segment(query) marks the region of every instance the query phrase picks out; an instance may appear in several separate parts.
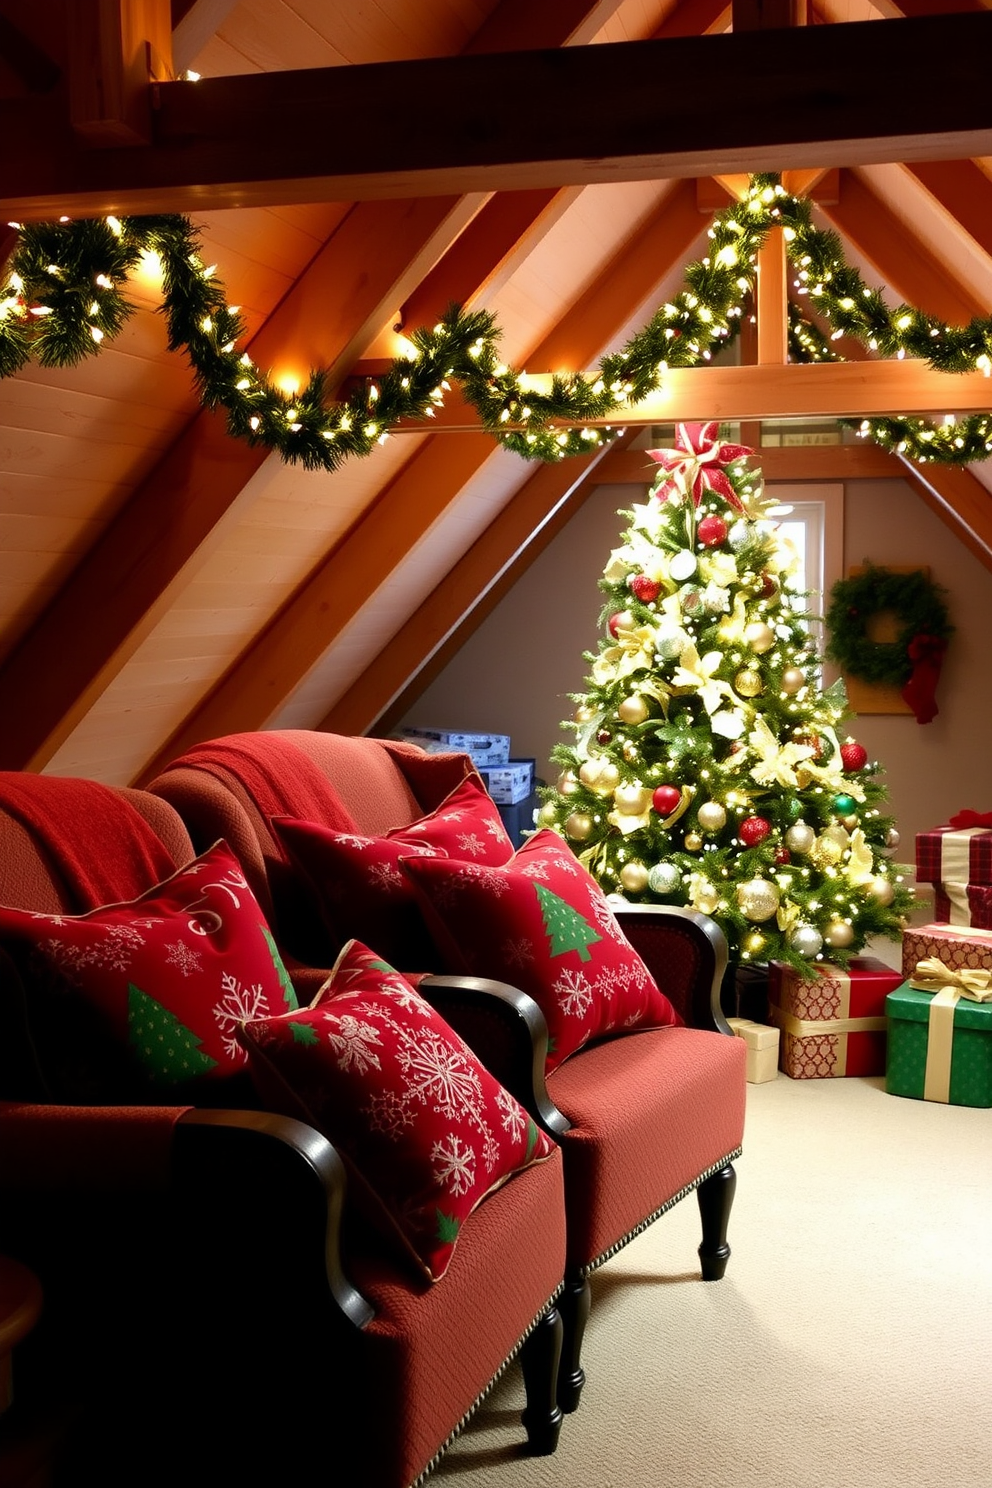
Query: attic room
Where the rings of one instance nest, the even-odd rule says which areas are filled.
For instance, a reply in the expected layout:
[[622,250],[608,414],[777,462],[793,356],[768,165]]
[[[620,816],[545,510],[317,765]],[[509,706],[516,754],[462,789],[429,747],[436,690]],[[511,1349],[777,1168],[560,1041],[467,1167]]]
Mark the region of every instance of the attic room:
[[[992,1408],[970,1390],[987,1346],[992,1290],[975,1260],[992,1219],[992,720],[983,637],[992,605],[992,0],[0,0],[0,1484],[336,1481],[370,1488],[985,1484]],[[410,1194],[429,1111],[453,1125],[454,1084],[412,1096],[410,1001],[444,1057],[472,1070],[444,1177],[456,1212]],[[396,853],[376,859],[379,887],[402,882],[406,918],[393,922],[352,877],[355,844]],[[453,912],[443,862],[479,853],[488,898]],[[262,1421],[244,1374],[264,1358],[295,1415],[269,1402]],[[360,1104],[348,1080],[368,1079],[397,1038],[397,1081]],[[541,911],[505,931],[495,903],[525,887]],[[318,1473],[291,1431],[310,1418],[333,1451]],[[545,940],[568,982],[540,984],[529,951]],[[920,1089],[901,1086],[907,996]],[[203,1027],[194,989],[201,972],[224,991]],[[487,1131],[477,1184],[457,1154]],[[324,1038],[320,1091],[298,1061]],[[925,643],[910,671],[899,622]]]

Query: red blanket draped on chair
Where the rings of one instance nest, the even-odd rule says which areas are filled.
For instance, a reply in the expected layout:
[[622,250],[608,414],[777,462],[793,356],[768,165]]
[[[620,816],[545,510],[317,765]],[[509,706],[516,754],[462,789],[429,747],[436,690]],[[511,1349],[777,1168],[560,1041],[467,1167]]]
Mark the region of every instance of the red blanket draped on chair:
[[263,731],[226,736],[222,739],[195,745],[185,752],[180,762],[183,766],[205,771],[236,792],[238,785],[247,792],[265,824],[274,816],[288,816],[320,822],[334,830],[354,832],[355,824],[336,791],[321,771],[304,753],[282,738]]
[[0,809],[27,829],[57,880],[64,886],[67,909],[76,914],[104,905],[134,898],[175,872],[178,865],[149,824],[120,792],[92,780],[15,772],[0,772]]

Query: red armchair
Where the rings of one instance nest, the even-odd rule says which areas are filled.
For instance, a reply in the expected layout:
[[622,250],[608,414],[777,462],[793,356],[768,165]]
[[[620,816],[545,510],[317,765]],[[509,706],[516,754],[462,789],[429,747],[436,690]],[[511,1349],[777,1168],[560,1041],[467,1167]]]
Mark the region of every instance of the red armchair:
[[[561,1303],[566,1332],[557,1400],[565,1412],[576,1409],[584,1378],[579,1355],[594,1270],[679,1199],[695,1189],[702,1217],[701,1270],[706,1281],[722,1278],[728,1258],[727,1226],[736,1183],[732,1162],[742,1149],[745,1087],[743,1045],[733,1038],[720,1010],[719,990],[727,962],[726,941],[713,920],[688,911],[622,907],[617,917],[688,1026],[646,1030],[588,1045],[544,1078],[547,1029],[538,1007],[510,987],[436,974],[423,983],[423,991],[561,1144],[565,1170],[567,1261]],[[293,731],[211,741],[171,764],[148,788],[179,810],[198,845],[223,832],[237,851],[257,892],[271,903],[277,932],[291,949],[304,949],[319,915],[306,885],[292,870],[269,825],[273,815],[305,817],[308,807],[306,786],[285,773],[295,749],[320,771],[351,818],[353,829],[370,835],[402,827],[438,805],[455,779],[472,769],[466,756],[425,756],[389,741]],[[525,1087],[518,1072],[526,1067],[531,1075]]]
[[[463,1225],[448,1272],[434,1286],[418,1276],[353,1202],[339,1154],[311,1125],[255,1108],[247,1081],[218,1086],[215,1104],[67,1104],[54,1098],[32,1034],[32,958],[0,942],[0,1249],[26,1262],[43,1281],[46,1309],[19,1372],[20,1395],[36,1391],[73,1405],[57,1451],[66,1480],[170,1485],[190,1474],[226,1481],[308,1481],[321,1450],[331,1463],[360,1462],[363,1480],[388,1488],[418,1484],[510,1358],[521,1356],[527,1388],[526,1424],[531,1451],[554,1451],[562,1414],[554,1401],[562,1326],[554,1304],[565,1266],[561,1154],[523,1171],[487,1198]],[[178,814],[160,797],[56,778],[0,775],[0,903],[44,914],[77,914],[150,888],[162,866],[187,864],[195,852]]]

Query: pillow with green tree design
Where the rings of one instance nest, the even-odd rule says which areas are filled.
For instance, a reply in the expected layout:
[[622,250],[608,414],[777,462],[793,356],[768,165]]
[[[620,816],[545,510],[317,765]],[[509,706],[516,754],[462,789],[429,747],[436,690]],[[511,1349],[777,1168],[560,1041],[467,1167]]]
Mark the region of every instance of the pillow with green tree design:
[[430,858],[403,858],[403,868],[415,886],[425,918],[448,971],[503,979],[529,994],[540,1005],[549,1026],[548,1072],[592,1039],[636,1028],[678,1025],[682,1020],[622,931],[602,891],[555,832],[546,829],[535,833],[503,868]]

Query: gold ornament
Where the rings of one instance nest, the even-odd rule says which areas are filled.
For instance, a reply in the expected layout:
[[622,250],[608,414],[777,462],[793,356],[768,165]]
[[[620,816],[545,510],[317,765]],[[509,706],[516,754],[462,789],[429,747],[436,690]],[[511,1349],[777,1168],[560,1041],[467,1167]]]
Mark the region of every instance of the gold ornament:
[[853,926],[846,921],[838,917],[834,917],[828,923],[824,931],[824,941],[829,945],[835,948],[845,948],[851,945],[854,939],[854,933]]
[[616,786],[614,793],[614,803],[617,811],[624,815],[639,816],[647,812],[651,804],[652,794],[651,790],[637,782],[631,782]]
[[540,807],[539,818],[542,825],[551,826],[555,824],[557,813],[557,809],[554,803],[549,801]]
[[890,904],[894,897],[894,887],[891,881],[884,876],[880,875],[869,879],[866,885],[868,891],[882,907]]
[[639,893],[647,887],[648,879],[648,870],[645,864],[637,860],[631,860],[622,867],[619,874],[621,884],[628,892]]
[[849,843],[845,829],[839,824],[835,827],[828,827],[820,835],[809,850],[812,861],[819,867],[833,866],[840,862]]
[[795,666],[784,669],[781,679],[781,690],[791,696],[799,692],[806,682],[806,677],[802,670]]
[[781,896],[777,887],[767,880],[756,878],[739,885],[737,889],[737,897],[740,908],[748,919],[759,922],[770,919],[776,912],[779,906]]
[[763,621],[754,621],[745,626],[743,635],[745,643],[756,653],[761,654],[770,650],[775,643],[775,634],[771,627]]
[[566,820],[564,824],[566,834],[572,839],[578,841],[585,841],[592,832],[594,824],[591,816],[583,812],[573,812]]
[[719,802],[709,801],[701,804],[697,812],[697,818],[701,827],[709,831],[718,831],[726,824],[726,810]]
[[685,835],[683,845],[686,851],[693,852],[699,852],[703,846],[703,837],[697,832],[691,831]]
[[751,668],[743,668],[736,676],[734,680],[734,687],[740,696],[749,698],[759,696],[763,690],[763,683],[760,674]]
[[600,756],[595,756],[585,761],[580,768],[579,775],[580,781],[596,794],[605,797],[611,795],[619,783],[619,769],[613,762]]
[[576,709],[574,713],[574,719],[577,723],[584,724],[591,722],[597,715],[597,710],[587,704],[580,704]]
[[644,698],[639,694],[635,694],[622,700],[618,706],[617,711],[619,718],[628,725],[637,725],[644,722],[649,714],[649,708]]
[[790,851],[802,854],[810,853],[816,839],[816,835],[813,829],[802,820],[793,824],[785,833],[785,845]]
[[843,824],[846,829],[853,832],[859,825],[860,818],[855,814],[851,814],[843,818]]
[[765,949],[766,943],[766,938],[760,931],[751,931],[743,939],[743,948],[746,953],[751,956],[758,956]]

